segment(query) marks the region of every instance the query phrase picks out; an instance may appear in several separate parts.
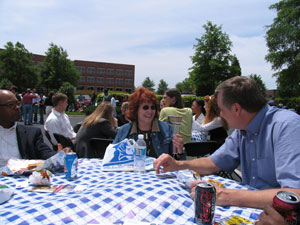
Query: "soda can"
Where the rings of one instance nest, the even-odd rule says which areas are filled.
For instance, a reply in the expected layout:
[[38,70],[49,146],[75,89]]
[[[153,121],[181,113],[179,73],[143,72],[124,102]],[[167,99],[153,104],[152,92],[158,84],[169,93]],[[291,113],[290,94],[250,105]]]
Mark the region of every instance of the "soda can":
[[272,205],[285,219],[285,220],[289,225],[300,224],[300,217],[299,213],[300,207],[300,198],[297,194],[287,191],[280,191],[274,196]]
[[210,183],[206,182],[199,182],[196,187],[195,194],[195,199],[194,203],[195,209],[195,213],[194,222],[198,224],[212,224],[213,222],[215,210],[216,200],[216,190],[214,186]]
[[77,154],[73,152],[69,152],[71,153],[66,153],[65,159],[64,170],[65,175],[67,179],[72,180],[72,179],[76,179],[77,177],[78,161]]

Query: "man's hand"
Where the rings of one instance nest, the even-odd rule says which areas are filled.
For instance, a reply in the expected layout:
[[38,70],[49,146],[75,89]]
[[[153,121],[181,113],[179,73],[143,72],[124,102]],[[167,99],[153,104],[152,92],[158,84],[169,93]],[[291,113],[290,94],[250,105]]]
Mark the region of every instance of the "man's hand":
[[63,148],[61,144],[56,145],[58,146],[58,148],[57,152],[64,151],[66,153],[72,152],[72,149],[67,147],[65,148]]
[[261,214],[259,219],[255,222],[255,225],[274,225],[272,224],[281,225],[289,225],[285,221],[282,215],[279,214],[275,209],[270,206],[267,206]]
[[[156,174],[159,174],[160,172],[164,173],[165,172],[169,172],[177,170],[178,167],[177,162],[177,161],[172,158],[169,154],[162,154],[160,157],[153,162],[153,167],[155,168]],[[160,170],[161,165],[163,168]]]

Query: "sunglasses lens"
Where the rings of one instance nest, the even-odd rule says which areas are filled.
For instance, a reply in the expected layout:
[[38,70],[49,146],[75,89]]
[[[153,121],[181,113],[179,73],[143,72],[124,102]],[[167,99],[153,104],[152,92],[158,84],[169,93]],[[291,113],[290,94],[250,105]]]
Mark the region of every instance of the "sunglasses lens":
[[148,110],[149,108],[152,110],[156,110],[156,106],[152,105],[153,106],[149,107],[149,105],[144,105],[143,108],[143,110]]

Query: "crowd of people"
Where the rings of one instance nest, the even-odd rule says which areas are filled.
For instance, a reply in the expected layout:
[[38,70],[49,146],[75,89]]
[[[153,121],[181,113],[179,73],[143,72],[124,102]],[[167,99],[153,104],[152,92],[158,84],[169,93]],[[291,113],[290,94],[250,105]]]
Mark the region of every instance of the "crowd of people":
[[[152,91],[142,87],[137,88],[129,98],[122,102],[121,113],[117,116],[114,96],[105,91],[102,103],[98,105],[95,111],[84,119],[77,133],[75,133],[68,117],[65,112],[68,106],[68,97],[60,93],[51,93],[51,99],[45,98],[42,94],[38,95],[35,90],[28,89],[22,99],[23,103],[24,126],[17,122],[20,118],[20,101],[15,93],[5,90],[0,90],[0,166],[4,166],[9,158],[40,159],[47,159],[56,152],[44,143],[40,128],[29,126],[35,119],[35,109],[41,106],[49,114],[45,122],[44,128],[50,135],[52,143],[57,143],[52,134],[56,133],[66,136],[74,142],[75,150],[79,157],[93,157],[92,150],[88,140],[97,137],[114,139],[113,143],[117,143],[127,138],[137,139],[138,134],[143,134],[147,147],[147,155],[155,158],[154,167],[157,173],[162,173],[178,170],[189,169],[203,175],[214,174],[222,170],[231,172],[240,165],[242,176],[242,183],[252,186],[258,191],[228,189],[216,186],[216,204],[222,206],[237,206],[259,208],[266,208],[257,224],[269,224],[264,221],[278,221],[278,224],[285,224],[283,218],[270,207],[274,195],[280,190],[287,190],[300,194],[300,174],[298,166],[300,162],[299,151],[300,116],[294,112],[269,105],[257,87],[255,81],[247,77],[238,76],[225,81],[216,88],[214,95],[205,96],[203,100],[194,100],[191,108],[184,107],[180,91],[176,89],[167,90],[160,102]],[[199,141],[215,140],[219,145],[219,149],[210,156],[187,161],[183,146],[185,142],[197,140],[196,135],[201,136]],[[168,122],[169,115],[182,117],[179,133],[175,133],[173,128]],[[195,197],[195,188],[199,180],[191,183],[191,198]],[[5,152],[1,149],[12,149]]]

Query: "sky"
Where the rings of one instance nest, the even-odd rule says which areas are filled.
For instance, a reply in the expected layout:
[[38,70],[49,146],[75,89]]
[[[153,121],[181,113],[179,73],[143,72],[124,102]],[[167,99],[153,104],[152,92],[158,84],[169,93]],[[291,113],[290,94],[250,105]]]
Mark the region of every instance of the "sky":
[[266,31],[265,26],[272,24],[276,14],[275,10],[270,10],[269,6],[279,1],[271,0],[133,0],[23,0],[0,0],[0,48],[4,48],[7,42],[21,42],[30,53],[45,55],[51,42],[62,47],[69,54],[69,59],[127,64],[135,65],[135,87],[140,86],[146,77],[150,77],[157,87],[161,79],[166,81],[169,88],[173,88],[177,83],[182,81],[189,76],[189,71],[192,66],[191,57],[195,52],[193,46],[197,43],[196,38],[201,38],[205,31],[203,25],[210,21],[218,26],[222,26],[222,31],[228,34],[232,42],[231,53],[236,55],[240,63],[243,75],[259,74],[268,89],[276,89],[276,79],[272,77],[273,71],[270,63],[265,62],[265,57],[268,52],[265,39]]

